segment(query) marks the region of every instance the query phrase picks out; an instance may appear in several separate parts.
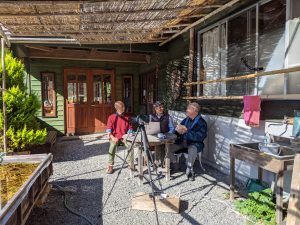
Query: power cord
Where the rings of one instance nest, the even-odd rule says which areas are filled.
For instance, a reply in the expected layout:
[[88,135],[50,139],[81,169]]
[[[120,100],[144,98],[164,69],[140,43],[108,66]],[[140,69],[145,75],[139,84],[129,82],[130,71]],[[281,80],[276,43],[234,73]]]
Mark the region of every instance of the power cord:
[[76,215],[85,220],[91,225],[97,225],[95,224],[89,219],[84,215],[77,212],[68,206],[67,201],[66,193],[67,191],[62,187],[56,184],[53,184],[53,186],[57,188],[57,190],[61,191],[64,195],[64,205],[67,210],[73,214]]

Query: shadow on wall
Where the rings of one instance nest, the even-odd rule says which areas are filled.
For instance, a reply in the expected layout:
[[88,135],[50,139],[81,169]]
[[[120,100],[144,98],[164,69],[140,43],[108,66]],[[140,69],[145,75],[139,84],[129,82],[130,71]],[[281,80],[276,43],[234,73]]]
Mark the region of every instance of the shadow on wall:
[[46,128],[48,132],[49,131],[55,131],[57,132],[57,136],[63,136],[64,134],[64,133],[54,127],[50,125],[46,122],[37,117],[38,122],[40,123],[40,127],[42,128]]

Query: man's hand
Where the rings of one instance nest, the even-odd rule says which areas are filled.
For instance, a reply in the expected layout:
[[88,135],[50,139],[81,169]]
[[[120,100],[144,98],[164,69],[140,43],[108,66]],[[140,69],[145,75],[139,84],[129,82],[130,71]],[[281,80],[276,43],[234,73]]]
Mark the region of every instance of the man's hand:
[[187,132],[187,128],[183,125],[179,124],[178,126],[177,124],[176,130],[179,134],[183,134]]
[[111,133],[109,136],[110,140],[115,141],[113,142],[118,142],[118,138],[114,137]]

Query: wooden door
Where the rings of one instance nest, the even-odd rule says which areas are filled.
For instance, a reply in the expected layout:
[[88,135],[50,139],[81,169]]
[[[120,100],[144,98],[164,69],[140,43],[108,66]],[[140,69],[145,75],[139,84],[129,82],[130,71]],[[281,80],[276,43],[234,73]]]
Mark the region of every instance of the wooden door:
[[115,99],[114,76],[113,71],[109,70],[91,70],[91,97],[92,95],[91,103],[91,108],[90,123],[93,128],[94,132],[102,132],[106,130],[106,124],[108,116],[114,112],[114,108],[113,106]]
[[66,130],[66,134],[84,134],[88,133],[101,132],[105,131],[107,118],[113,111],[113,102],[115,101],[114,76],[113,71],[82,69],[65,69],[64,73],[65,87],[65,102],[66,114],[65,112]]

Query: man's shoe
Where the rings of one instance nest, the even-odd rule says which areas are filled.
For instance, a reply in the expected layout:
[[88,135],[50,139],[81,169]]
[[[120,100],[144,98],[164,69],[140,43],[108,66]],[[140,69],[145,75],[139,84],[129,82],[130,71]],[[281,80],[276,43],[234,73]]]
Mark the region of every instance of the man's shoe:
[[106,172],[108,174],[112,174],[113,172],[113,165],[108,165]]
[[195,174],[193,170],[191,169],[193,168],[187,167],[186,172],[187,179],[191,180],[192,181],[196,180],[195,179]]

